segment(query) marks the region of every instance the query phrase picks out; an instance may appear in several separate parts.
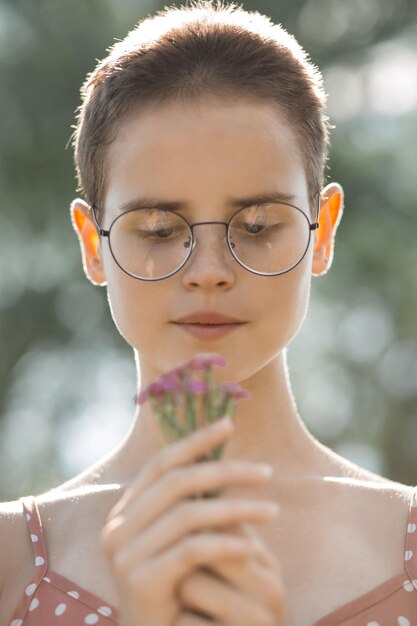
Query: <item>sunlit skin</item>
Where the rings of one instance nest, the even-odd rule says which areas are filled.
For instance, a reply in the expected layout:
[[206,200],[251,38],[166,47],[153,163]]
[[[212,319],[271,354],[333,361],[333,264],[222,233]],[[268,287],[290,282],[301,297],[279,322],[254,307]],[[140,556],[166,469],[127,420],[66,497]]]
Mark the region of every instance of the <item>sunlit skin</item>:
[[[324,275],[331,266],[335,233],[343,212],[343,192],[339,184],[331,183],[321,193],[320,229],[312,232],[309,249],[301,263],[291,271],[280,276],[264,277],[248,272],[234,260],[226,245],[224,225],[196,226],[196,247],[186,265],[176,274],[162,281],[148,282],[135,279],[122,271],[113,260],[106,239],[98,239],[88,206],[79,198],[71,204],[73,223],[80,240],[86,275],[94,285],[106,285],[113,319],[121,335],[133,347],[142,389],[162,373],[204,351],[221,354],[227,361],[227,368],[215,368],[215,381],[235,381],[251,393],[251,399],[240,402],[234,414],[235,431],[227,447],[226,456],[269,462],[279,468],[280,477],[325,474],[331,461],[326,449],[308,431],[298,413],[287,374],[286,349],[299,331],[307,313],[312,276]],[[190,208],[182,214],[191,222],[226,221],[231,213],[226,206],[227,197],[243,197],[270,191],[282,191],[295,195],[295,204],[310,216],[306,179],[299,146],[287,121],[270,104],[247,101],[206,100],[190,103],[172,103],[141,112],[124,124],[109,152],[107,185],[102,226],[108,229],[120,206],[140,196],[155,198],[161,201],[185,201]],[[131,481],[145,460],[163,445],[157,424],[149,405],[137,409],[132,428],[123,443],[108,456],[102,467],[101,481],[114,483]],[[202,342],[171,323],[175,319],[198,310],[215,310],[249,322],[221,339]]]

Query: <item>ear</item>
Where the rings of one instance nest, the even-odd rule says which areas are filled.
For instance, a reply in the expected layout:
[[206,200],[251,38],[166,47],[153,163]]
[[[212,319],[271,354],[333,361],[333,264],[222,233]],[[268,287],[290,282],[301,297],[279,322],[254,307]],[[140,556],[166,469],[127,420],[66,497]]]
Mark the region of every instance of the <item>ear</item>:
[[319,228],[315,231],[317,235],[313,256],[312,275],[317,276],[325,274],[330,268],[332,263],[334,252],[334,242],[337,228],[341,220],[344,207],[344,193],[340,184],[334,182],[327,185],[321,192],[321,206],[319,218]]
[[87,277],[93,285],[106,285],[106,281],[100,247],[100,240],[90,206],[82,200],[78,198],[71,203],[70,209],[72,225],[77,234],[79,240],[81,251],[84,271]]

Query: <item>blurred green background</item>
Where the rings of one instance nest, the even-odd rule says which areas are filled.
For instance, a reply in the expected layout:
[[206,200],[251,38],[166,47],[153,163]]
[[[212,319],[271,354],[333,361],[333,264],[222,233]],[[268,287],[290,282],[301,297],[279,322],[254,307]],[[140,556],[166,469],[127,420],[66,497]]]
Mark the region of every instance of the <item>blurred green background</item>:
[[[115,39],[122,39],[138,20],[167,4],[151,0],[0,0],[0,179],[1,193],[0,230],[0,501],[49,489],[83,469],[112,448],[127,431],[134,410],[135,374],[133,355],[113,326],[103,288],[94,287],[84,278],[77,241],[69,217],[69,203],[77,195],[70,138],[82,82]],[[331,122],[336,125],[331,136],[331,152],[326,179],[339,181],[345,189],[347,207],[337,234],[334,264],[326,277],[313,278],[310,308],[306,322],[289,348],[290,374],[300,413],[313,434],[332,449],[366,468],[407,484],[417,484],[417,7],[414,0],[267,0],[240,2],[245,9],[262,11],[295,35],[324,73]]]

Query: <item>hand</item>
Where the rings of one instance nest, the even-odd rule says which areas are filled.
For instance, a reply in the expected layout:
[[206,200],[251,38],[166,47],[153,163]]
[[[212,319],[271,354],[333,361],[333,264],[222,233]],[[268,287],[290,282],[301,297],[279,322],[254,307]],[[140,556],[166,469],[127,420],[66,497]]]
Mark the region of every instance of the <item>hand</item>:
[[217,560],[206,567],[197,569],[189,574],[181,584],[179,591],[179,595],[184,607],[188,609],[176,623],[176,626],[280,626],[286,625],[283,587],[280,563],[259,538],[254,530],[247,524],[226,529],[238,536],[251,538],[256,546],[254,555],[243,562],[225,558]]
[[256,523],[269,523],[275,515],[266,509],[267,502],[219,498],[193,499],[195,495],[234,485],[258,486],[267,480],[265,474],[260,473],[258,464],[251,462],[225,460],[202,462],[196,462],[224,442],[233,433],[233,423],[216,424],[199,430],[159,451],[146,464],[135,481],[110,512],[101,535],[103,549],[115,579],[120,598],[120,626],[177,626],[182,618],[183,607],[178,595],[178,588],[183,579],[197,567],[206,566],[225,559],[234,559],[242,565],[254,550],[249,539],[223,532],[223,527],[247,522]]

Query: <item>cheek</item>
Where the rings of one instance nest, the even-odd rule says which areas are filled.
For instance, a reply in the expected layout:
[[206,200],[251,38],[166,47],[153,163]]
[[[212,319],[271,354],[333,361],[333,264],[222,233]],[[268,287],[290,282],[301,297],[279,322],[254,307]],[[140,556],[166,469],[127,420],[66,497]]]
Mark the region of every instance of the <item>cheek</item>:
[[[134,348],[142,349],[147,343],[156,340],[152,335],[152,328],[156,327],[156,323],[159,311],[161,315],[168,310],[164,303],[164,291],[158,284],[138,280],[131,277],[115,266],[106,272],[107,280],[107,296],[113,321],[119,332],[126,342]],[[154,307],[157,301],[159,307]]]
[[264,314],[271,327],[265,329],[265,346],[275,344],[276,348],[282,349],[290,344],[300,329],[306,316],[309,301],[311,284],[311,255],[306,255],[301,263],[288,273],[265,280],[270,280],[264,291],[263,306]]
[[307,313],[310,296],[311,284],[311,270],[312,258],[310,253],[307,254],[299,265],[285,276],[287,281],[283,280],[286,285],[288,304],[288,344],[292,341],[300,329],[303,323]]

